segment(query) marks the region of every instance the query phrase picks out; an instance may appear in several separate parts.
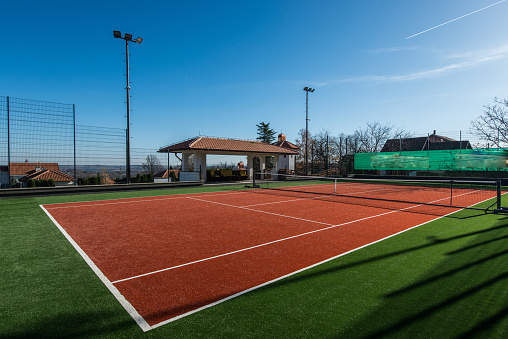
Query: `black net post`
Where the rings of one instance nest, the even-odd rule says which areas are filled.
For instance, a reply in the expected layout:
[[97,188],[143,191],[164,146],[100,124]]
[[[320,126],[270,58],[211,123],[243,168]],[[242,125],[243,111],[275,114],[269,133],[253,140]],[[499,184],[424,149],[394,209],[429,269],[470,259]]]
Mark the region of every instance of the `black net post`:
[[450,183],[450,206],[453,206],[453,180],[451,180]]
[[498,180],[496,184],[497,186],[497,210],[501,210],[501,180]]

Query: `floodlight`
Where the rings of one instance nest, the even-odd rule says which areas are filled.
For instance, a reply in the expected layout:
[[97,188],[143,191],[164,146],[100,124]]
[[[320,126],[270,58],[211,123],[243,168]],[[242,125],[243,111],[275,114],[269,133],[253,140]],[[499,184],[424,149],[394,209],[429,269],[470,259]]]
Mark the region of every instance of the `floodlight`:
[[125,60],[126,64],[126,95],[127,113],[126,144],[126,184],[130,183],[130,121],[130,92],[129,69],[129,59],[128,42],[135,42],[139,44],[144,40],[139,36],[136,40],[132,40],[132,34],[125,33],[123,39],[120,31],[113,31],[114,37],[122,39],[126,41],[125,45],[126,49],[126,56]]
[[304,87],[304,91],[306,91],[306,120],[305,139],[305,174],[308,175],[308,120],[309,122],[308,113],[308,94],[309,92],[313,93],[315,89],[308,87]]

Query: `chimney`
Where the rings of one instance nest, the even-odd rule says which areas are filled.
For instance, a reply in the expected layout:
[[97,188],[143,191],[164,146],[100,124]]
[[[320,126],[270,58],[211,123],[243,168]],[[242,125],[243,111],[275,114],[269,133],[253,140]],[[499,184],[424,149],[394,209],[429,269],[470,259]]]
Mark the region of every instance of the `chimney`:
[[284,134],[280,133],[278,136],[278,142],[281,142],[286,141],[286,136]]

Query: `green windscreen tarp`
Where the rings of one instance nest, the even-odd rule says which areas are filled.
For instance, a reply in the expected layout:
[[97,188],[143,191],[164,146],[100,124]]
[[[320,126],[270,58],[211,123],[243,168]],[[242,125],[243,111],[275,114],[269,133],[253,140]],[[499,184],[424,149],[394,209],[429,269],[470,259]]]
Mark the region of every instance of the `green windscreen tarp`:
[[473,170],[484,171],[491,171],[508,170],[508,150],[502,149],[470,149],[460,150],[449,150],[416,151],[396,152],[360,153],[354,154],[354,168],[360,170],[403,170],[416,171],[420,170],[441,171]]

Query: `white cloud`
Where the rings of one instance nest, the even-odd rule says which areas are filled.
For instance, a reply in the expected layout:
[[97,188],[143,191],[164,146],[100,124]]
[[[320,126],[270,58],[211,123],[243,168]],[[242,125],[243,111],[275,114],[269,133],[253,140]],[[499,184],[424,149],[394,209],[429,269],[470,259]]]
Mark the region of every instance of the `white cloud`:
[[427,70],[403,74],[397,75],[368,75],[344,78],[332,80],[326,82],[327,85],[343,83],[358,82],[396,82],[409,81],[441,77],[451,73],[473,68],[491,62],[504,59],[508,57],[508,44],[495,49],[451,55],[445,59],[462,59],[457,62],[441,67]]
[[391,53],[395,52],[404,51],[416,50],[418,48],[416,47],[389,47],[387,48],[380,48],[373,50],[369,50],[369,52],[374,54],[383,53]]

